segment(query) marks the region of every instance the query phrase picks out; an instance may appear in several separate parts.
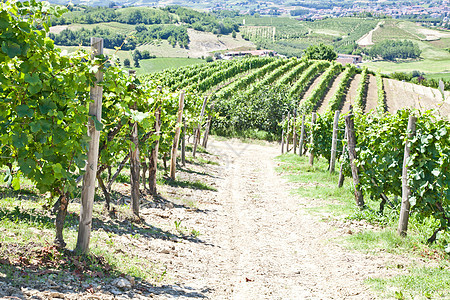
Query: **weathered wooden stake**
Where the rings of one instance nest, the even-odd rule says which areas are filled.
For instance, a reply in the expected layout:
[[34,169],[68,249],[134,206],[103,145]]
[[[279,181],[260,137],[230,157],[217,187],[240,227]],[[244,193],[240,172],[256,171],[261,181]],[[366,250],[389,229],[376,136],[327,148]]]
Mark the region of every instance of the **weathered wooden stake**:
[[403,165],[402,174],[402,201],[400,214],[399,223],[397,231],[400,236],[406,236],[409,219],[410,204],[409,200],[411,195],[411,189],[408,183],[408,173],[409,169],[407,165],[410,155],[411,150],[410,146],[409,141],[414,137],[416,129],[416,123],[417,117],[410,115],[407,129],[408,135],[408,139],[405,145]]
[[178,145],[181,127],[183,110],[184,106],[184,95],[185,97],[184,91],[181,91],[179,99],[179,104],[177,120],[175,135],[173,142],[171,154],[170,176],[172,180],[175,180],[176,166],[176,161]]
[[184,117],[183,118],[183,131],[181,147],[181,160],[182,166],[185,166],[186,164],[185,156],[185,152],[186,146],[185,148],[186,138],[186,121]]
[[212,117],[213,116],[209,115],[206,128],[203,139],[202,147],[207,148],[207,145],[209,134],[212,118]]
[[288,114],[287,125],[286,142],[286,153],[290,152],[289,151],[289,146],[290,132],[290,128],[291,114],[289,111]]
[[[140,179],[140,164],[139,143],[138,128],[138,124],[138,122],[131,123],[131,132],[130,157],[130,169],[131,197],[131,201],[132,211],[135,216],[139,218],[140,198],[140,193],[139,189]],[[135,72],[134,70],[130,70],[129,73],[130,76],[134,76]],[[137,109],[136,102],[133,106],[133,109]]]
[[196,154],[197,144],[200,138],[200,133],[202,121],[204,114],[208,97],[206,96],[205,95],[204,99],[200,115],[200,118],[197,129],[196,130],[194,133],[194,139],[193,152],[193,156],[194,158]]
[[140,165],[139,145],[138,130],[138,124],[136,121],[132,126],[131,138],[130,151],[130,159],[131,191],[131,195],[132,211],[135,216],[139,217],[140,195],[139,189]]
[[297,111],[295,110],[294,109],[293,122],[293,153],[296,154],[297,143],[297,139],[296,124]]
[[283,114],[282,121],[283,125],[282,129],[281,144],[281,154],[284,154],[284,138],[285,134],[284,125],[285,117]]
[[301,129],[299,145],[299,156],[302,156],[303,154],[303,149],[305,134],[305,115],[302,115]]
[[157,138],[151,151],[149,163],[149,190],[152,195],[155,196],[157,195],[157,187],[156,183],[157,171],[157,163],[159,148],[160,129],[161,123],[161,109],[162,108],[158,107],[155,112],[155,118],[154,131],[157,136]]
[[[339,188],[342,187],[345,179],[344,173],[343,172],[344,164],[342,161],[340,168],[339,177],[338,186]],[[345,130],[344,139],[347,140],[347,128],[345,125]],[[342,149],[342,153],[344,153],[346,150],[346,145],[344,144]]]
[[330,174],[334,173],[335,169],[336,156],[337,152],[337,147],[338,129],[339,117],[340,113],[339,111],[335,111],[334,122],[333,126],[332,143],[331,153],[330,166]]
[[311,147],[310,151],[309,162],[310,166],[313,166],[314,162],[314,149],[313,151],[314,143],[314,129],[316,121],[317,115],[316,113],[312,113],[311,128],[311,135],[310,139]]
[[[81,197],[81,205],[80,218],[77,242],[75,250],[82,253],[87,253],[89,250],[89,246],[92,221],[93,205],[95,193],[95,184],[97,169],[100,131],[96,130],[94,118],[99,122],[101,121],[102,111],[102,97],[103,87],[96,84],[90,89],[90,98],[93,102],[89,104],[89,115],[88,134],[90,138],[87,162],[86,167],[86,171],[83,177],[83,181]],[[93,52],[90,59],[94,59],[95,56],[103,54],[103,38],[91,38],[91,48]],[[103,81],[103,74],[100,69],[96,74],[96,83]]]
[[345,116],[346,128],[347,129],[348,147],[349,157],[352,174],[354,185],[355,193],[355,199],[357,206],[361,209],[364,207],[364,203],[362,191],[360,190],[359,183],[360,183],[359,179],[358,168],[355,162],[357,158],[356,152],[355,147],[356,149],[356,137],[355,133],[354,126],[353,114],[348,114],[350,115]]

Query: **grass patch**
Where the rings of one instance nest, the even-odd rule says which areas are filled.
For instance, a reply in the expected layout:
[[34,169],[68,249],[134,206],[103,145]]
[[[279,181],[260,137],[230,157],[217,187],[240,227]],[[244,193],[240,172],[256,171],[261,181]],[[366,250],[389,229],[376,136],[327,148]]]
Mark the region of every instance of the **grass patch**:
[[140,68],[134,68],[137,70],[137,74],[140,75],[157,72],[167,69],[172,68],[179,68],[185,66],[197,64],[205,63],[205,60],[199,59],[190,58],[176,57],[159,57],[151,59],[140,60]]
[[450,271],[446,265],[443,265],[439,267],[414,267],[409,270],[409,274],[405,275],[396,276],[392,278],[385,279],[379,278],[371,278],[366,281],[372,288],[376,290],[384,297],[392,299],[450,299]]
[[199,157],[196,158],[197,161],[202,164],[218,165],[219,165],[219,163],[214,161],[209,160],[199,156]]
[[246,143],[254,143],[258,141],[277,141],[281,138],[277,135],[263,130],[253,129],[249,129],[242,131],[237,131],[233,129],[229,129],[226,131],[221,132],[217,132],[213,129],[212,134],[216,136],[221,136],[227,139],[232,138],[236,138]]
[[[24,283],[31,282],[44,282],[48,279],[54,279],[63,278],[69,274],[77,280],[88,281],[97,278],[108,281],[116,277],[128,275],[133,276],[136,280],[159,281],[165,277],[165,268],[156,261],[142,258],[130,251],[124,252],[121,236],[126,235],[130,237],[151,237],[172,236],[172,234],[147,224],[134,224],[124,219],[118,207],[117,219],[110,219],[103,214],[103,203],[95,203],[94,207],[91,240],[90,255],[76,255],[67,250],[58,250],[52,245],[55,234],[55,217],[41,206],[48,201],[44,199],[21,199],[12,197],[0,199],[0,232],[4,232],[0,237],[0,270],[15,286],[20,286]],[[80,205],[76,203],[71,203],[65,222],[63,233],[68,249],[74,249],[76,244]]]
[[173,179],[166,177],[162,177],[158,183],[163,184],[165,184],[174,187],[189,188],[193,189],[202,190],[217,191],[217,189],[205,183],[200,181],[196,181],[180,180],[171,180]]
[[313,168],[309,164],[309,157],[292,154],[285,154],[276,158],[282,163],[275,169],[292,183],[298,183],[300,187],[293,189],[292,193],[301,197],[307,198],[311,200],[308,210],[319,213],[328,212],[336,216],[344,214],[352,214],[355,210],[352,188],[352,182],[347,179],[342,188],[337,188],[338,174],[330,174],[328,170],[328,162],[322,158],[318,160],[316,159]]
[[[447,232],[438,234],[437,244],[427,245],[426,242],[437,222],[431,218],[421,219],[413,212],[410,217],[408,236],[402,239],[396,232],[399,203],[394,203],[394,209],[385,208],[384,214],[379,213],[379,201],[365,196],[365,210],[358,210],[354,201],[352,182],[351,178],[347,178],[342,188],[337,188],[338,174],[329,174],[327,161],[323,159],[315,162],[314,167],[309,166],[309,157],[300,157],[294,154],[286,154],[276,157],[278,163],[277,171],[295,185],[292,193],[308,200],[305,209],[315,214],[326,215],[326,220],[335,219],[343,221],[350,227],[355,222],[369,223],[376,226],[374,230],[357,229],[353,234],[343,236],[337,240],[348,248],[372,254],[377,254],[386,252],[407,257],[416,257],[433,264],[417,266],[397,266],[401,268],[408,267],[408,273],[390,278],[369,279],[367,283],[383,297],[402,299],[447,299],[450,294],[450,267],[449,256],[444,251],[444,247],[450,242],[450,236]],[[442,266],[436,268],[436,261]]]
[[[210,154],[204,147],[198,144],[196,150],[197,154],[198,153]],[[186,152],[192,152],[193,150],[193,144],[186,144],[186,147],[185,148]]]

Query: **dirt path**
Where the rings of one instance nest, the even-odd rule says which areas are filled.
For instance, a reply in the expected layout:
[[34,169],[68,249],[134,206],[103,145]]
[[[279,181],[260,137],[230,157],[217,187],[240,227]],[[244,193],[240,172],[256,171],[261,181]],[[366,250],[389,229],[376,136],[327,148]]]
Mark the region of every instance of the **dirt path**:
[[353,105],[355,99],[358,86],[361,80],[361,74],[356,74],[350,84],[349,88],[347,92],[345,101],[341,110],[341,113],[346,113],[350,110],[350,105]]
[[335,219],[328,215],[312,215],[303,209],[316,205],[311,200],[290,194],[291,184],[275,173],[277,163],[274,159],[280,152],[279,145],[265,145],[245,144],[236,140],[226,141],[212,140],[208,148],[209,154],[198,153],[200,157],[213,163],[202,165],[189,160],[186,167],[176,173],[179,182],[201,182],[217,190],[187,187],[161,186],[160,191],[163,200],[148,202],[141,209],[142,224],[148,228],[139,235],[121,232],[119,226],[107,229],[118,234],[110,237],[107,232],[91,246],[109,240],[117,250],[151,263],[155,271],[155,281],[146,281],[136,278],[136,286],[122,288],[107,279],[95,278],[88,282],[79,282],[73,275],[67,274],[40,282],[29,282],[19,287],[0,281],[0,297],[18,294],[17,298],[40,299],[64,298],[70,299],[293,299],[376,299],[364,284],[366,278],[391,276],[406,271],[390,267],[394,264],[409,265],[408,261],[383,252],[376,256],[350,251],[335,243],[336,239],[371,227],[361,222],[347,222]]
[[384,24],[384,21],[380,21],[376,26],[375,28],[370,31],[356,42],[359,46],[363,47],[367,46],[374,45],[373,40],[372,42],[373,32],[374,32],[379,28],[381,24]]
[[[176,272],[175,280],[176,288],[171,285],[170,290],[179,290],[181,296],[196,292],[198,296],[213,299],[376,299],[362,283],[365,279],[382,275],[387,271],[385,266],[390,257],[374,257],[345,250],[331,241],[335,238],[347,234],[347,230],[337,230],[330,225],[303,211],[301,207],[310,206],[307,200],[292,196],[289,192],[290,186],[274,172],[276,164],[273,159],[279,152],[278,147],[243,144],[235,141],[221,142],[215,141],[210,148],[213,153],[218,153],[225,164],[216,170],[220,179],[217,193],[210,203],[202,205],[207,214],[201,214],[188,222],[200,228],[202,243],[192,244],[180,254],[170,256],[172,271]],[[167,295],[162,288],[161,299],[166,299]],[[183,244],[174,246],[180,251]]]
[[318,109],[317,110],[318,113],[321,114],[325,112],[328,106],[328,104],[330,100],[333,96],[340,83],[342,78],[344,74],[344,72],[341,72],[338,76],[334,78],[333,82],[330,88],[323,99],[323,100]]
[[372,75],[369,75],[369,78],[367,94],[364,112],[367,113],[371,110],[376,109],[376,108],[378,104],[378,96],[377,92],[378,90],[377,86],[376,77]]

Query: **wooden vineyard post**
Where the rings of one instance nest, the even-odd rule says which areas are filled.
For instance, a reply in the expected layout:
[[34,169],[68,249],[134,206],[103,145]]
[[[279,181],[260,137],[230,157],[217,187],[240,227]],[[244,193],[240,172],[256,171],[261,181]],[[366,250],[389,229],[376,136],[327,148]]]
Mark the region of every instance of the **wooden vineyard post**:
[[158,107],[155,112],[155,118],[154,131],[157,136],[157,138],[155,142],[154,143],[154,147],[152,148],[149,163],[149,190],[152,195],[155,196],[157,195],[156,174],[157,176],[157,163],[159,148],[160,129],[161,123],[161,107]]
[[207,145],[209,134],[212,118],[211,114],[208,118],[207,124],[203,139],[202,146],[203,147],[206,149],[207,147]]
[[417,118],[411,115],[409,118],[407,130],[408,134],[408,139],[405,144],[404,156],[402,174],[402,199],[399,223],[397,231],[400,236],[406,236],[409,219],[410,204],[409,200],[411,195],[411,189],[408,184],[408,172],[409,170],[407,165],[410,155],[411,150],[410,146],[409,141],[414,137],[416,129],[416,122]]
[[[345,179],[344,172],[343,167],[344,169],[344,164],[342,161],[340,168],[339,177],[338,186],[340,189],[343,185]],[[344,139],[347,140],[347,127],[345,127],[345,132]],[[342,153],[344,153],[346,150],[346,145],[344,144],[342,149]]]
[[290,131],[290,125],[291,115],[289,111],[288,114],[287,124],[286,141],[286,153],[290,152],[289,151],[289,147]]
[[283,125],[282,129],[281,142],[281,154],[284,154],[284,138],[285,134],[284,125],[285,117],[283,114],[282,121]]
[[302,115],[301,130],[300,134],[299,149],[299,156],[302,156],[303,154],[303,147],[305,135],[305,115]]
[[[87,156],[86,172],[83,177],[83,182],[81,196],[81,206],[79,227],[76,248],[76,252],[87,253],[89,249],[90,238],[92,221],[93,205],[95,193],[95,183],[97,170],[100,132],[96,128],[94,118],[99,122],[101,121],[102,111],[102,97],[103,87],[96,84],[90,89],[90,98],[93,102],[89,103],[89,115],[88,134],[91,139],[89,143],[89,148]],[[103,38],[91,38],[91,49],[93,50],[92,59],[96,56],[103,55]],[[103,81],[103,74],[100,69],[95,75],[97,83]]]
[[[140,161],[139,148],[138,125],[137,121],[131,124],[131,133],[130,156],[131,194],[131,201],[132,211],[135,216],[139,218],[140,198],[139,186],[140,182]],[[130,70],[128,75],[132,76],[136,73],[134,70]],[[134,104],[133,109],[137,109],[136,103]]]
[[184,98],[185,96],[184,91],[181,91],[179,99],[179,106],[178,111],[176,128],[175,135],[173,142],[171,154],[170,176],[172,180],[175,180],[176,166],[176,161],[178,145],[180,133],[181,128],[180,127],[182,121],[182,117],[184,105]]
[[330,166],[330,174],[334,173],[335,169],[336,156],[337,152],[337,147],[338,129],[339,117],[340,113],[339,111],[335,111],[334,122],[333,126],[332,143],[331,153]]
[[194,139],[193,152],[193,156],[194,158],[196,154],[197,144],[199,141],[200,137],[200,133],[202,121],[203,116],[205,111],[206,105],[208,98],[209,97],[205,96],[204,99],[200,115],[200,119],[198,125],[198,126],[194,133]]
[[182,166],[184,166],[186,165],[185,156],[185,152],[186,146],[185,148],[186,138],[186,121],[184,117],[183,118],[183,132],[181,146],[181,160]]
[[355,193],[355,199],[357,206],[361,209],[363,208],[364,204],[363,196],[362,192],[359,187],[359,182],[360,184],[358,170],[355,161],[357,158],[356,152],[355,147],[356,149],[356,137],[355,133],[354,126],[353,114],[348,114],[350,115],[345,116],[345,120],[347,132],[348,146],[348,150],[350,163],[354,185]]
[[296,154],[297,143],[297,139],[296,124],[296,120],[297,112],[298,111],[294,110],[293,121],[293,153]]
[[209,113],[206,129],[204,134],[202,146],[206,149],[209,135],[212,119],[211,111],[212,112],[214,108],[214,102],[210,108],[210,115]]
[[132,126],[131,138],[130,151],[130,162],[131,184],[131,193],[132,211],[135,216],[139,217],[139,203],[140,199],[139,184],[140,170],[139,149],[138,128],[138,124],[136,121]]
[[317,115],[316,113],[312,113],[311,128],[311,136],[310,140],[311,146],[310,152],[309,161],[310,166],[313,166],[314,162],[314,149],[313,151],[314,143],[314,128],[316,121]]

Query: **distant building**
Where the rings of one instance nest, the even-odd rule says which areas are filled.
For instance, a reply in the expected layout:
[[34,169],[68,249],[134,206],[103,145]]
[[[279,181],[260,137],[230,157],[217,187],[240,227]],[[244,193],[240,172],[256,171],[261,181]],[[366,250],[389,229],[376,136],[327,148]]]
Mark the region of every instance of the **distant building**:
[[223,55],[223,59],[232,59],[235,57],[240,57],[248,55],[254,56],[258,56],[262,57],[267,56],[278,56],[277,52],[276,52],[273,50],[254,50],[252,51],[235,51],[227,52]]
[[362,62],[362,56],[358,55],[340,54],[338,54],[336,61],[344,65],[347,64],[355,64],[355,65]]

